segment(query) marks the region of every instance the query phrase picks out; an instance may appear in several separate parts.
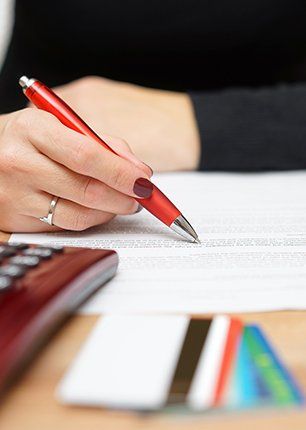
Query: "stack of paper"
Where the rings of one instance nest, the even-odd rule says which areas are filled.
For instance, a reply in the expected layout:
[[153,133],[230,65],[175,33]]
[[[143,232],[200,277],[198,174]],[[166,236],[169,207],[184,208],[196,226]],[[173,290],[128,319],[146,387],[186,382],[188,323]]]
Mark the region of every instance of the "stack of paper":
[[303,403],[304,398],[294,379],[274,351],[260,328],[256,326],[243,326],[241,321],[225,316],[218,316],[213,319],[192,319],[187,316],[115,316],[103,318],[97,325],[59,387],[58,396],[63,403],[139,410],[178,409],[202,411],[216,408],[235,409],[274,405],[279,406],[297,405]]
[[116,249],[119,254],[120,261],[118,275],[82,309],[85,313],[116,313],[147,312],[214,313],[306,308],[306,172],[287,172],[270,174],[241,174],[197,173],[165,174],[153,179],[156,183],[176,204],[198,232],[202,245],[191,244],[182,240],[145,210],[133,216],[119,217],[109,224],[84,232],[61,232],[53,234],[20,234],[11,236],[13,241]]

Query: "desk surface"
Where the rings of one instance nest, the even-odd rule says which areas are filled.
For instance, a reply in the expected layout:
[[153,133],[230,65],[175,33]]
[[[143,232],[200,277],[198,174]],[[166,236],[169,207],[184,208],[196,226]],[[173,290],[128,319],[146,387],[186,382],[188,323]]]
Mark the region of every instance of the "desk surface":
[[[76,316],[58,333],[39,355],[24,375],[8,394],[0,410],[0,430],[95,430],[99,429],[112,430],[143,430],[174,430],[183,429],[228,430],[240,428],[250,430],[254,429],[301,430],[306,430],[306,410],[259,410],[255,412],[228,414],[212,414],[195,418],[187,417],[164,417],[160,415],[145,416],[129,413],[122,413],[91,409],[62,406],[55,400],[54,391],[59,381],[84,340],[94,325],[98,317],[88,316]],[[241,318],[247,321],[260,323],[270,337],[273,343],[306,392],[306,312],[272,312],[270,313],[240,314]],[[4,240],[7,236],[0,234],[0,239]]]

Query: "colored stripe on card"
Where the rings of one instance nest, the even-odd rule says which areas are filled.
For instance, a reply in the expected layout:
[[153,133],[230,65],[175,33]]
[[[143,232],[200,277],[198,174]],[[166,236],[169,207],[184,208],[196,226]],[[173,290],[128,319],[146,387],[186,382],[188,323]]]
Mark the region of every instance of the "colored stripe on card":
[[190,319],[189,324],[181,350],[172,381],[169,391],[167,402],[167,404],[183,403],[186,401],[186,397],[189,391],[196,368],[211,324],[211,320]]
[[278,404],[296,403],[303,404],[305,400],[301,390],[292,375],[282,362],[272,347],[268,342],[262,331],[258,326],[253,325],[248,327],[246,327],[262,352],[257,363],[260,367],[265,377],[266,383],[271,390]]
[[304,403],[304,397],[293,377],[284,365],[265,337],[259,327],[254,325],[246,327],[246,334],[248,342],[254,353],[254,359],[256,364],[264,378],[267,386],[271,391],[276,402],[281,405],[290,404],[300,404]]
[[214,407],[222,406],[224,393],[231,373],[233,369],[235,358],[236,360],[238,346],[241,335],[242,329],[242,322],[236,319],[231,319],[230,324],[229,330],[225,346],[219,377],[216,388],[214,399]]
[[187,398],[188,403],[190,407],[197,410],[201,410],[209,408],[213,406],[214,396],[220,372],[224,350],[228,334],[230,323],[230,318],[223,316],[217,316],[213,320],[203,349],[199,361],[190,389]]

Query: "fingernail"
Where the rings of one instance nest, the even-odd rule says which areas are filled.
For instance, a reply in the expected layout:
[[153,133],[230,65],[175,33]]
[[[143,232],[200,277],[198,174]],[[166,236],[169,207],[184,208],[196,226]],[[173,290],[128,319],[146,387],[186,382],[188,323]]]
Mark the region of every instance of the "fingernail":
[[143,198],[149,198],[151,195],[153,191],[153,185],[148,179],[144,178],[139,178],[135,181],[134,185],[133,190],[136,195]]
[[143,209],[143,207],[139,204],[138,203],[138,207],[137,210],[133,213],[136,214],[142,211]]
[[153,171],[153,170],[150,166],[145,163],[144,164],[150,169],[151,175],[152,176],[154,172]]

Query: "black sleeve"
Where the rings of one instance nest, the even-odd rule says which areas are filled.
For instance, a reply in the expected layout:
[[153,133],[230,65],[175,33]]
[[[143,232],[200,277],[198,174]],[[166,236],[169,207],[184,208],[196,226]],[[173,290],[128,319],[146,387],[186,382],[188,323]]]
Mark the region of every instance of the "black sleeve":
[[201,138],[202,151],[198,170],[252,171],[306,169],[306,84],[290,84],[279,86],[256,89],[236,88],[213,92],[190,93],[193,104]]

